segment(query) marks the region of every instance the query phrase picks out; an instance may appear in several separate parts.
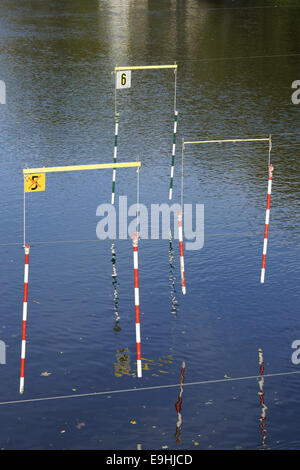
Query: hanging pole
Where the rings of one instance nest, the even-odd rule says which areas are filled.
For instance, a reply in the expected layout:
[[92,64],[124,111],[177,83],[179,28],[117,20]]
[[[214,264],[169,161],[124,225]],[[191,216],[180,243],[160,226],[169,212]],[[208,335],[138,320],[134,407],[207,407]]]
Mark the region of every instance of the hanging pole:
[[174,71],[174,118],[173,139],[172,150],[171,171],[170,183],[169,192],[169,200],[172,200],[173,185],[174,171],[175,158],[176,150],[176,135],[177,131],[178,115],[178,111],[176,110],[177,98],[177,68],[175,68]]
[[183,243],[183,231],[182,227],[183,213],[183,205],[184,183],[184,139],[182,139],[182,155],[181,188],[181,209],[178,213],[178,225],[179,239],[180,261],[181,282],[182,292],[185,296],[186,293],[185,274],[184,264]]
[[186,292],[185,276],[184,263],[183,244],[183,240],[182,221],[182,212],[178,210],[178,220],[179,240],[180,258],[180,262],[181,282],[182,292],[185,296]]
[[141,351],[141,345],[140,322],[139,298],[139,291],[138,268],[138,237],[137,232],[133,232],[133,249],[134,271],[134,282],[135,304],[135,314],[136,334],[136,338],[137,360],[137,377],[142,378]]
[[[119,117],[119,113],[115,112],[115,129],[114,148],[114,156],[113,161],[116,165],[117,161],[118,141],[118,133]],[[115,197],[115,189],[116,173],[116,169],[114,166],[113,170],[112,187],[112,191],[111,204],[114,205]]]
[[[271,195],[273,170],[274,170],[273,164],[269,163],[268,168],[268,173],[269,177],[268,182],[267,203],[266,209],[265,226],[264,236],[263,253],[262,259],[261,278],[260,282],[264,284],[265,277],[266,257],[267,253],[268,235],[269,227],[270,211]],[[269,151],[269,162],[270,160],[270,149]],[[271,148],[271,139],[270,142],[270,147],[268,148]]]
[[176,139],[177,127],[178,115],[178,111],[175,110],[174,113],[174,124],[173,137],[172,152],[171,171],[170,183],[169,192],[169,200],[172,200],[173,185],[174,171],[175,158],[176,148]]
[[26,342],[26,332],[28,301],[28,286],[29,264],[29,258],[30,246],[27,244],[24,249],[25,249],[25,257],[24,280],[24,286],[23,309],[23,315],[22,334],[21,357],[20,383],[19,393],[23,395],[24,389],[24,376],[25,364]]

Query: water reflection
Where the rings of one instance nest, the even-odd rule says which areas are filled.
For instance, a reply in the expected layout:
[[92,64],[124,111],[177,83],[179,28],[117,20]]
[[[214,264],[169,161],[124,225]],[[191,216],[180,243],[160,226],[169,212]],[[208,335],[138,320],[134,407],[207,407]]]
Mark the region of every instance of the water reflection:
[[181,440],[181,433],[182,417],[181,413],[182,403],[183,385],[184,379],[185,366],[185,362],[183,360],[180,376],[180,389],[178,399],[176,403],[175,404],[175,408],[177,412],[178,418],[177,416],[176,430],[175,435],[177,445]]
[[119,324],[120,318],[119,314],[118,297],[117,285],[118,285],[117,277],[116,262],[116,253],[115,248],[113,243],[112,243],[111,247],[112,259],[111,257],[112,265],[112,277],[113,281],[112,282],[114,290],[114,310],[115,316],[114,331],[121,331],[121,328]]
[[124,375],[133,375],[135,374],[131,371],[130,356],[130,352],[129,348],[125,347],[127,348],[122,348],[117,350],[116,354],[116,358],[117,362],[115,363],[114,364],[114,374],[116,377],[120,377]]
[[260,391],[258,393],[260,401],[261,409],[261,414],[259,420],[259,426],[262,437],[262,441],[261,443],[263,447],[266,447],[266,414],[267,406],[265,405],[264,398],[264,375],[263,377],[264,371],[263,353],[262,349],[258,349],[259,359],[260,375],[261,377],[259,381],[258,380],[259,385],[259,389]]
[[160,357],[156,360],[154,359],[142,358],[142,370],[144,371],[148,371],[152,372],[152,377],[158,377],[160,373],[161,374],[168,374],[169,365],[173,363],[173,354],[172,356],[171,354],[166,356],[166,358]]
[[173,314],[177,314],[178,306],[177,308],[178,304],[175,294],[176,293],[175,282],[176,278],[174,272],[174,261],[173,246],[173,242],[171,230],[169,232],[169,255],[170,273],[169,277],[171,290],[170,292],[171,302],[171,313]]

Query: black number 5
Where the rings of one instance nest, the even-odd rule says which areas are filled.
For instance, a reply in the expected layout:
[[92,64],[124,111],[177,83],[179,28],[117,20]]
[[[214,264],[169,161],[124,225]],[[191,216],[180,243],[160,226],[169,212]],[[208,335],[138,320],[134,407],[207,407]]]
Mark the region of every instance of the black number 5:
[[[38,187],[38,184],[35,184],[35,185],[31,187],[31,191],[35,191]],[[40,177],[36,175],[37,176],[32,176],[32,182],[35,182],[35,179],[37,179]]]

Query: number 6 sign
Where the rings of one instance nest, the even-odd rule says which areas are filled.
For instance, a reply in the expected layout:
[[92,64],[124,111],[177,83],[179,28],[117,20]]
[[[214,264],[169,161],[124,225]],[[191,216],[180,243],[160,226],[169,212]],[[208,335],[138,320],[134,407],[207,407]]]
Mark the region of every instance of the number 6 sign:
[[131,71],[129,70],[125,70],[127,71],[117,71],[116,74],[116,88],[119,89],[130,88],[131,86]]

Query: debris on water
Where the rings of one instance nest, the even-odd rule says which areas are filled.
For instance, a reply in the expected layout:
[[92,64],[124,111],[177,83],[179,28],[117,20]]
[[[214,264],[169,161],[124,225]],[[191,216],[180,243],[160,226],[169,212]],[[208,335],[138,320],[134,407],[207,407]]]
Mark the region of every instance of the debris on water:
[[62,434],[66,432],[65,430],[61,430],[60,433]]
[[199,442],[195,441],[194,444],[196,446],[200,445],[199,444]]
[[166,446],[162,446],[162,449],[167,449],[169,447],[165,445]]
[[85,426],[85,423],[83,422],[79,422],[76,426],[77,429],[80,429]]
[[72,388],[72,391],[76,391],[77,389],[76,388]]
[[53,373],[49,372],[45,371],[46,372],[43,372],[39,375],[43,376],[47,376],[46,377],[51,375]]
[[136,424],[136,421],[135,420],[131,420],[130,423],[132,424]]
[[231,377],[226,374],[225,373],[224,378],[226,378],[230,379]]
[[32,302],[37,304],[41,304],[39,303],[41,302],[34,300]]

